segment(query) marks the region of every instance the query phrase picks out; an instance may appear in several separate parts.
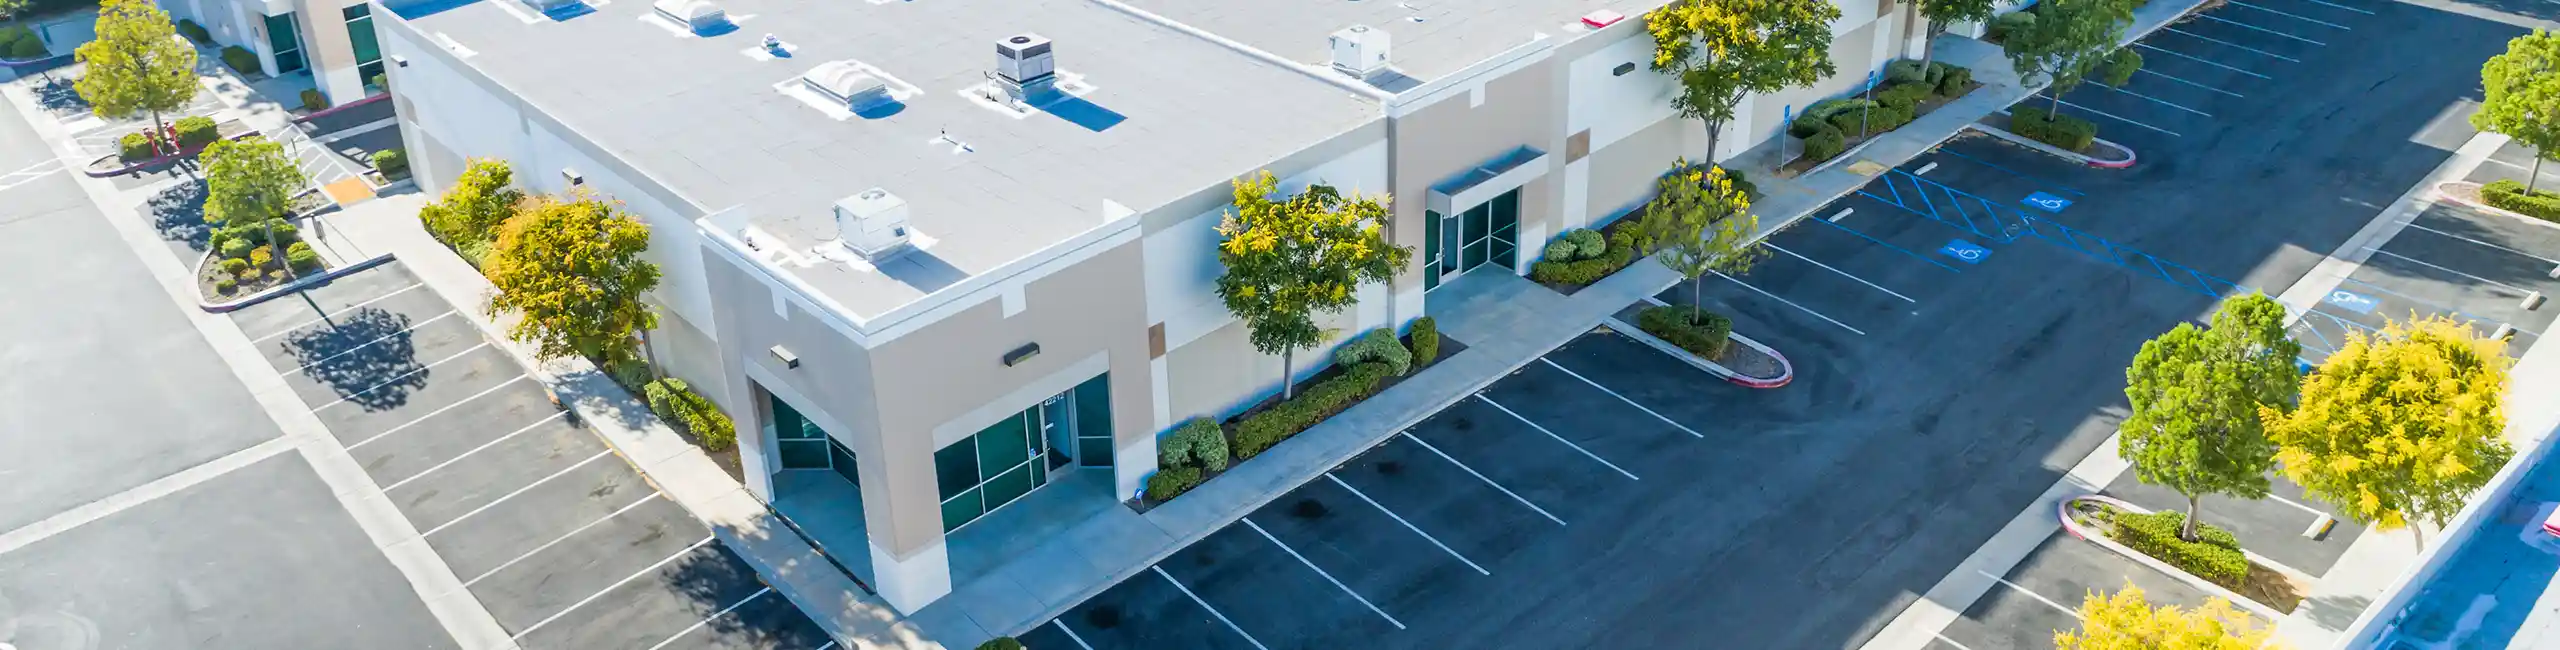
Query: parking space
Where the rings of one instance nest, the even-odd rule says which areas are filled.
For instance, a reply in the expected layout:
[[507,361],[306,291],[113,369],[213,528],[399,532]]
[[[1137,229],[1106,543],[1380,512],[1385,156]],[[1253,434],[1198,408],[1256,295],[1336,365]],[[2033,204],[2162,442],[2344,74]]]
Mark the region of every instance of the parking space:
[[[2389,30],[2394,24],[2376,10],[2388,5],[2370,0],[2249,0],[2224,2],[2165,26],[2130,47],[2145,59],[2143,68],[2122,86],[2087,82],[2058,98],[2060,111],[2097,122],[2103,137],[2146,153],[2198,148],[2232,126],[2256,122],[2257,105],[2286,99],[2297,86],[2320,75],[2339,58],[2361,56],[2354,47],[2338,53],[2336,46],[2365,43],[2358,31]],[[2057,98],[2046,92],[2023,103],[2041,108],[2055,108]]]
[[484,339],[464,315],[396,262],[234,313],[232,317],[469,589],[519,642],[528,648],[814,648],[829,644],[822,631],[766,586],[702,524],[660,493],[598,438],[578,427],[512,359]]
[[[2555,309],[2528,298],[2560,292],[2560,280],[2551,276],[2560,266],[2560,228],[2547,223],[2484,211],[2449,202],[2440,202],[2417,215],[2394,238],[2366,250],[2370,256],[2292,330],[2305,346],[2307,359],[2316,362],[2339,347],[2350,332],[2372,333],[2389,321],[2406,321],[2415,316],[2445,316],[2470,323],[2479,334],[2507,336],[2507,353],[2520,358],[2553,325]],[[2471,181],[2522,180],[2529,168],[2505,160],[2531,155],[2512,142],[2466,178]]]
[[[2052,637],[2056,630],[2075,630],[2081,625],[2077,608],[2089,594],[2110,594],[2130,585],[2143,590],[2148,601],[2156,605],[2198,606],[2208,599],[2205,593],[2175,578],[2127,560],[2093,544],[2057,531],[2006,573],[1990,577],[1995,584],[1937,636],[1939,641],[1964,650],[2038,650],[2054,648]],[[2256,622],[2262,626],[2273,623],[2260,618]]]

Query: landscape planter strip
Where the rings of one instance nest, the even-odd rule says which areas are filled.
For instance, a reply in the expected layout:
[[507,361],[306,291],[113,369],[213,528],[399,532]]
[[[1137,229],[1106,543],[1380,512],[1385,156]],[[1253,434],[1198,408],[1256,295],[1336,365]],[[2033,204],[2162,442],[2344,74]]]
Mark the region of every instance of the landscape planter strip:
[[2285,621],[2288,614],[2268,605],[2244,596],[2230,589],[2128,547],[2108,537],[2105,533],[2084,528],[2072,517],[2072,505],[2085,501],[2099,504],[2135,514],[2151,514],[2150,510],[2127,502],[2100,494],[2088,494],[2061,500],[2057,507],[2062,528],[2077,538],[2087,541],[2202,590],[2215,597],[2220,597],[2271,621]]
[[1747,345],[1768,354],[1780,364],[1783,372],[1774,378],[1753,377],[1739,373],[1663,340],[1620,318],[1615,314],[1603,320],[1613,329],[1638,342],[1668,354],[1690,365],[1734,384],[1752,388],[1776,388],[1788,384],[1794,376],[1791,365],[1784,357],[1773,350],[1736,332],[1728,334],[1730,341],[1750,341]]
[[1964,127],[1996,138],[2087,166],[2111,169],[2122,169],[2132,167],[2139,160],[2136,152],[2128,147],[2114,142],[2096,138],[2092,138],[2092,148],[2121,152],[2121,158],[2100,158],[2063,149],[2059,147],[2012,132],[2002,127],[1977,120]]
[[[93,178],[105,178],[122,175],[157,166],[171,163],[177,160],[195,156],[211,145],[207,144],[159,156],[142,162],[129,164],[112,170],[102,170],[96,164],[117,156],[113,154],[103,157],[91,163],[84,169],[84,173]],[[259,130],[250,129],[221,139],[238,140],[259,135]],[[222,123],[224,124],[238,124],[237,120]]]
[[281,285],[230,302],[216,303],[200,300],[199,308],[211,313],[227,313],[258,304],[280,296],[295,292],[384,264],[394,260],[396,255],[387,253],[340,267],[324,270]]

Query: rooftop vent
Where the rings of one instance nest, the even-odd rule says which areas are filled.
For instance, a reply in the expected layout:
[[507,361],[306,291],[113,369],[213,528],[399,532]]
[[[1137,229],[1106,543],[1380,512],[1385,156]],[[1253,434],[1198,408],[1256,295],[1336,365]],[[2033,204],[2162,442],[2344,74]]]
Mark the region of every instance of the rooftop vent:
[[1036,34],[1026,33],[1001,39],[997,45],[998,58],[994,80],[1018,102],[1034,91],[1045,90],[1054,85],[1056,68],[1051,40]]
[[906,201],[881,188],[872,188],[834,203],[834,214],[840,243],[846,249],[868,260],[877,260],[905,249],[909,243],[908,210]]
[[1338,71],[1365,79],[1388,68],[1390,39],[1386,32],[1363,25],[1354,25],[1335,32],[1329,36],[1332,67]]
[[859,112],[883,103],[894,101],[887,83],[858,61],[848,59],[822,63],[802,75],[800,80],[807,88],[832,101],[841,103],[851,110]]
[[727,20],[724,10],[707,0],[657,0],[653,5],[654,11],[659,16],[697,32],[711,31],[725,24]]

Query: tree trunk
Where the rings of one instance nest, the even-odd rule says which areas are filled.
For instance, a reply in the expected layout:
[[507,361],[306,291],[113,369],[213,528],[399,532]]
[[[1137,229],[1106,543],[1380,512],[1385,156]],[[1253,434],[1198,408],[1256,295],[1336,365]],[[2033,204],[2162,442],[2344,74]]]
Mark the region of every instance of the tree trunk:
[[2200,497],[2195,495],[2188,495],[2189,509],[2179,533],[2180,540],[2194,542],[2199,539]]
[[638,331],[641,345],[646,359],[649,372],[649,378],[654,381],[662,377],[658,369],[659,363],[653,344],[649,330],[641,327]]
[[1714,166],[1718,161],[1717,157],[1720,138],[1721,121],[1707,121],[1706,125],[1709,144],[1705,162]]
[[1691,279],[1693,291],[1692,314],[1689,323],[1693,326],[1703,323],[1703,301],[1702,297],[1703,273]]
[[155,153],[164,155],[176,153],[175,142],[168,142],[165,150],[162,146],[166,130],[162,125],[160,111],[155,110],[150,111],[151,125],[148,136]]
[[2536,151],[2534,157],[2533,165],[2526,186],[2527,191],[2526,195],[2531,196],[2535,189],[2539,174],[2539,170],[2543,158],[2540,151]]
[[2048,85],[2047,92],[2053,96],[2050,97],[2051,101],[2048,117],[2058,116],[2059,112],[2059,92],[2054,90]]
[[1294,378],[1292,369],[1294,350],[1286,350],[1283,354],[1283,378],[1284,390],[1283,397],[1284,401],[1294,398]]

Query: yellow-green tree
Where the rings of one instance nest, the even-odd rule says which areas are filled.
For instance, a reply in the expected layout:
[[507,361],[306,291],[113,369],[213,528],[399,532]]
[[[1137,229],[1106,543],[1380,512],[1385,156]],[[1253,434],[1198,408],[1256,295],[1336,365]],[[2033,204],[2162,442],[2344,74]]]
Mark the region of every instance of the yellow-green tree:
[[2484,100],[2479,109],[2468,119],[2475,128],[2506,135],[2534,150],[2533,170],[2526,180],[2527,193],[2532,194],[2542,160],[2560,145],[2560,36],[2539,29],[2509,41],[2507,51],[2485,61],[2481,72]]
[[1396,246],[1386,238],[1385,227],[1389,214],[1383,196],[1343,195],[1333,188],[1317,184],[1295,195],[1277,199],[1277,181],[1268,171],[1233,181],[1234,209],[1217,229],[1225,238],[1217,254],[1225,269],[1215,287],[1225,307],[1248,325],[1250,342],[1262,353],[1282,355],[1284,398],[1295,393],[1290,378],[1294,352],[1321,344],[1324,334],[1313,318],[1318,313],[1336,313],[1354,304],[1359,284],[1386,281],[1409,262],[1412,248]]
[[2083,627],[2076,631],[2056,631],[2054,641],[2059,650],[2261,650],[2268,647],[2269,631],[2254,624],[2247,614],[2221,598],[2211,598],[2202,606],[2190,609],[2173,606],[2153,607],[2142,590],[2128,583],[2125,588],[2110,595],[2088,593],[2079,609]]
[[640,299],[660,283],[660,269],[640,256],[648,247],[649,228],[613,202],[582,192],[565,200],[546,197],[535,201],[501,227],[497,242],[483,270],[497,291],[488,308],[492,318],[513,310],[522,317],[508,332],[517,341],[535,344],[543,359],[581,355],[605,367],[637,359],[631,337],[656,325],[655,313]]
[[95,25],[96,39],[75,49],[76,59],[85,65],[85,70],[73,86],[77,94],[91,105],[93,113],[106,118],[123,118],[138,114],[150,115],[155,146],[163,145],[165,129],[161,114],[184,107],[199,90],[194,69],[197,61],[195,49],[177,37],[168,16],[148,0],[104,0]]
[[2355,333],[2304,382],[2299,405],[2292,412],[2261,411],[2285,474],[2317,498],[2339,507],[2346,516],[2388,530],[2405,526],[2414,518],[2441,526],[2462,507],[2465,497],[2483,485],[2513,454],[2503,438],[2502,402],[2509,360],[2503,353],[2503,342],[2478,336],[2468,325],[2440,316],[2389,325],[2373,336]]
[[1642,244],[1648,254],[1658,254],[1659,261],[1692,284],[1693,294],[1691,323],[1705,323],[1702,292],[1703,276],[1713,273],[1737,274],[1745,272],[1767,253],[1749,245],[1759,222],[1751,212],[1748,195],[1733,184],[1723,169],[1709,165],[1691,166],[1684,160],[1675,163],[1674,170],[1657,180],[1658,194],[1646,204],[1639,227]]
[[1831,23],[1842,16],[1838,7],[1828,0],[1678,0],[1644,15],[1645,26],[1657,46],[1651,69],[1676,76],[1682,91],[1673,97],[1673,106],[1680,115],[1703,121],[1708,133],[1710,161],[1716,156],[1720,127],[1733,118],[1737,104],[1749,93],[1773,93],[1792,86],[1809,86],[1837,72],[1830,59]]

